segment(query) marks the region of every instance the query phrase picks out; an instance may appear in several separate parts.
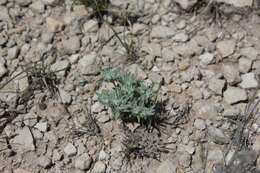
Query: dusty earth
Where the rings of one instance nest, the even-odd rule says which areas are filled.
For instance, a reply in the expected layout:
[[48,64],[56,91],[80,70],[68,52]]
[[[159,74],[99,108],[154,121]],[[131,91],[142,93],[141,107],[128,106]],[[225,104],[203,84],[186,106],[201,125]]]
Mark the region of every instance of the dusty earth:
[[[81,5],[73,4],[71,0],[0,0],[0,113],[0,172],[8,173],[127,173],[255,173],[260,171],[260,119],[258,111],[260,94],[259,86],[260,68],[260,30],[259,1],[245,0],[218,0],[214,1],[182,0],[111,0],[109,8],[114,11],[103,15],[104,23],[94,15],[92,10]],[[101,78],[100,71],[108,67],[117,67],[132,73],[140,80],[161,84],[159,100],[164,103],[160,116],[166,117],[165,121],[159,122],[157,127],[144,128],[137,123],[125,123],[111,118],[111,112],[98,101],[95,93],[109,86]],[[109,25],[113,28],[124,42],[131,43],[136,58],[129,56]],[[140,145],[141,149],[132,152],[125,147],[131,143]],[[119,21],[120,17],[125,15],[129,11],[127,23]]]

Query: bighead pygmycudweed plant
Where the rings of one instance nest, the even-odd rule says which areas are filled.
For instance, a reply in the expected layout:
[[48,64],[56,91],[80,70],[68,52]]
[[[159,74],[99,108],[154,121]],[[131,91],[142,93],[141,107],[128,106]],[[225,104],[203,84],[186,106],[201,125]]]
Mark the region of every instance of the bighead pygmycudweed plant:
[[136,121],[142,124],[151,124],[154,119],[155,119],[156,115],[157,94],[158,90],[156,92],[153,88],[154,85],[148,86],[142,81],[135,79],[133,75],[120,73],[118,69],[109,68],[101,72],[101,74],[104,80],[113,84],[113,89],[109,90],[102,90],[101,92],[97,93],[99,102],[100,102],[111,109],[112,113],[114,119],[121,119],[124,121]]

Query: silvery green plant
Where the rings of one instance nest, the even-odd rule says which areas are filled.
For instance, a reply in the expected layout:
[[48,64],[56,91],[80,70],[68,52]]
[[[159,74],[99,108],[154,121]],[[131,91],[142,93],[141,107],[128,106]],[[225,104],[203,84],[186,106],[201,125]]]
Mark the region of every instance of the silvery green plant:
[[145,85],[144,81],[136,80],[133,75],[129,74],[123,74],[118,71],[120,70],[110,68],[100,72],[104,80],[113,84],[113,89],[109,90],[102,90],[101,92],[97,93],[98,97],[98,101],[111,109],[114,119],[121,119],[124,121],[136,121],[143,124],[151,123],[154,118],[156,114],[155,110],[156,102],[157,91],[153,91],[153,85],[149,86]]

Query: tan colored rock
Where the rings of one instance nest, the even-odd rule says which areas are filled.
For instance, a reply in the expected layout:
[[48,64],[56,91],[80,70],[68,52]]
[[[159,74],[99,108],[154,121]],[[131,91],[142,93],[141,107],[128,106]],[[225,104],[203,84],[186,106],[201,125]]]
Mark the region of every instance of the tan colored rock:
[[47,29],[51,32],[57,32],[61,31],[64,27],[64,23],[62,21],[55,19],[51,17],[47,17],[46,19]]

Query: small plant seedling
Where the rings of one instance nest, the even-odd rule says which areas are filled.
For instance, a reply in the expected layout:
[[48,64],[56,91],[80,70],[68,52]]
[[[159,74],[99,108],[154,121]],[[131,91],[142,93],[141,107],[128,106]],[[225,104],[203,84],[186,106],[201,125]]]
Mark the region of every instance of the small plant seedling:
[[156,102],[157,92],[153,90],[153,86],[146,86],[142,81],[134,79],[133,75],[129,74],[124,74],[120,73],[117,69],[112,69],[110,68],[105,70],[101,73],[104,80],[113,83],[114,88],[110,90],[103,90],[99,93],[97,93],[99,102],[100,102],[111,109],[112,113],[114,119],[121,119],[124,121],[136,121],[142,124],[147,124],[147,123],[151,124],[154,119],[156,115],[155,107],[156,107],[157,100]]

